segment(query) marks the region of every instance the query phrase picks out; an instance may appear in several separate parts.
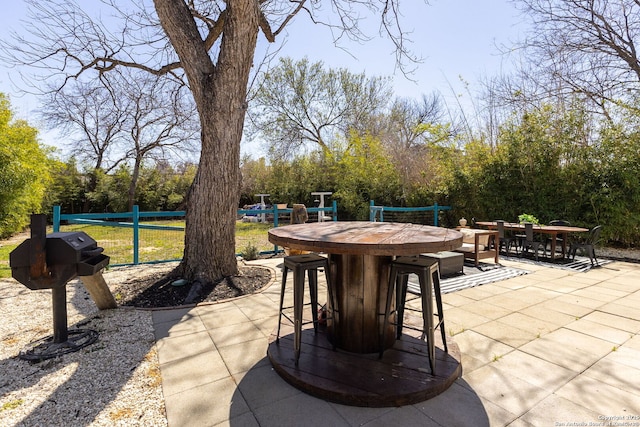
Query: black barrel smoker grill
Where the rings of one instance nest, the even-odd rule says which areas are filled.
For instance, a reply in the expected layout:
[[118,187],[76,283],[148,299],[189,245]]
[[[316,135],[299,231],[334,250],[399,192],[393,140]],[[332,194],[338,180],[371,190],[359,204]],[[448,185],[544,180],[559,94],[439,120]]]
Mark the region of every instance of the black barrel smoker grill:
[[110,258],[102,253],[104,249],[97,246],[96,241],[83,232],[61,232],[46,234],[46,215],[31,215],[31,238],[26,240],[10,253],[10,264],[13,278],[32,290],[51,289],[53,308],[53,335],[39,340],[33,343],[19,354],[20,358],[32,361],[40,361],[76,351],[97,341],[98,333],[91,330],[75,329],[71,330],[67,329],[66,283],[79,275],[99,309],[116,308],[116,303],[101,275],[101,270],[109,264]]

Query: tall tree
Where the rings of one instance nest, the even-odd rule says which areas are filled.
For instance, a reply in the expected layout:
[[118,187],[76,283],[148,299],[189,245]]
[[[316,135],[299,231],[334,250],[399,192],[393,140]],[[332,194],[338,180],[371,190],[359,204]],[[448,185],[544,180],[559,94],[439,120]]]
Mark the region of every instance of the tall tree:
[[137,186],[143,162],[162,162],[168,159],[170,154],[181,157],[189,153],[196,154],[194,147],[198,134],[197,117],[191,97],[186,97],[183,89],[165,79],[160,79],[147,73],[141,76],[139,72],[126,74],[119,91],[125,103],[125,122],[123,127],[127,134],[123,141],[124,156],[131,164],[131,179],[128,191],[128,210],[132,209],[135,202]]
[[531,35],[524,43],[529,63],[521,70],[526,79],[538,81],[538,95],[546,96],[568,95],[587,97],[601,113],[610,114],[609,108],[615,103],[627,99],[629,94],[638,92],[640,84],[640,58],[637,53],[640,40],[640,3],[636,0],[518,0],[524,13],[533,20]]
[[[143,161],[153,162],[167,159],[168,154],[181,156],[187,153],[195,154],[194,144],[198,134],[197,117],[191,96],[185,87],[174,82],[139,70],[129,69],[118,69],[102,77],[100,82],[69,82],[64,88],[47,94],[45,103],[40,112],[49,128],[60,130],[67,139],[68,150],[88,167],[89,181],[87,190],[92,193],[96,188],[98,171],[110,172],[123,162],[131,166],[131,180],[128,192],[128,207],[130,211],[135,203],[136,187]],[[84,207],[85,212],[89,211],[90,205],[88,199]]]
[[447,140],[450,134],[437,128],[445,124],[445,112],[439,94],[433,93],[429,95],[423,94],[419,101],[406,98],[396,98],[389,111],[389,121],[386,142],[396,149],[405,150],[422,146],[426,143],[433,143],[437,144]]
[[37,130],[24,121],[13,119],[9,101],[5,95],[0,92],[0,237],[5,237],[19,231],[29,223],[29,213],[39,212],[49,178],[48,162],[45,150],[40,146],[37,140]]
[[[189,280],[212,281],[238,272],[235,254],[235,220],[239,194],[239,175],[240,144],[247,106],[246,94],[259,32],[270,42],[275,42],[290,21],[300,14],[306,14],[313,23],[325,22],[336,30],[337,37],[348,36],[364,40],[359,22],[372,14],[381,16],[381,29],[392,41],[399,55],[407,57],[405,34],[399,28],[399,0],[330,0],[323,2],[308,0],[154,0],[152,12],[147,1],[131,3],[128,11],[120,3],[116,11],[124,21],[121,29],[93,20],[71,0],[26,0],[34,11],[28,37],[18,37],[4,48],[14,62],[41,67],[47,76],[62,78],[60,85],[71,79],[90,74],[96,78],[120,66],[134,67],[154,74],[186,79],[196,104],[201,126],[201,156],[198,170],[187,201],[184,257],[176,272]],[[322,10],[325,5],[331,9],[331,14]],[[115,0],[105,0],[109,4],[116,7]]]
[[[107,87],[79,81],[74,81],[57,91],[47,93],[40,113],[49,129],[57,129],[66,141],[66,145],[80,162],[87,166],[88,180],[86,189],[91,192],[96,190],[98,171],[109,172],[118,166],[125,158],[112,155],[118,151],[118,146],[124,134],[124,124],[126,120],[126,112],[121,98],[117,96]],[[86,198],[82,211],[88,212],[90,208],[90,201]]]
[[276,158],[290,158],[311,144],[315,148],[320,148],[325,155],[331,152],[331,141],[337,137],[347,138],[351,129],[365,133],[366,127],[372,121],[367,119],[381,113],[386,106],[391,93],[387,79],[379,77],[367,78],[364,73],[355,74],[346,69],[325,69],[323,62],[310,63],[306,58],[298,61],[288,58],[281,58],[278,65],[264,73],[251,100],[250,116],[256,131],[268,142],[271,155]]
[[102,169],[107,172],[116,167],[124,158],[116,158],[112,153],[117,150],[117,146],[122,137],[127,113],[123,103],[123,99],[107,87],[83,82],[77,81],[67,84],[62,90],[47,93],[43,103],[40,113],[49,129],[56,129],[66,141],[66,145],[78,160],[91,165],[92,169]]
[[434,161],[431,157],[431,152],[434,145],[447,145],[454,137],[451,125],[445,122],[445,113],[439,96],[435,93],[430,95],[423,95],[420,101],[404,98],[398,98],[394,100],[385,119],[386,124],[381,139],[391,160],[399,174],[402,183],[403,203],[412,186],[428,184],[436,174],[436,170],[433,166]]

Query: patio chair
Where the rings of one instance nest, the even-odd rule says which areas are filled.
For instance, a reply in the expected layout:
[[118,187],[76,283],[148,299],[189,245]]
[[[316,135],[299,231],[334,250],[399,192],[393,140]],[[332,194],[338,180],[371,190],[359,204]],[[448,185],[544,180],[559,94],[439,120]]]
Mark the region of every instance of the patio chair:
[[577,250],[583,250],[589,258],[593,267],[595,260],[595,265],[599,265],[595,253],[595,247],[599,242],[600,234],[602,227],[599,225],[592,228],[586,238],[582,240],[571,242],[570,246],[569,253],[574,261]]
[[525,238],[522,244],[522,249],[521,256],[526,250],[527,254],[529,249],[532,249],[535,256],[535,260],[538,261],[538,257],[540,248],[542,248],[544,254],[546,257],[546,250],[545,243],[534,239],[533,223],[526,222],[525,225]]
[[[309,218],[307,210],[305,204],[293,204],[293,207],[290,220],[290,224],[302,224],[307,222]],[[305,250],[293,249],[287,247],[283,247],[285,256],[309,254],[311,252]]]
[[510,233],[508,235],[504,228],[504,220],[498,220],[496,221],[499,238],[499,242],[500,250],[504,247],[504,251],[508,256],[510,253],[510,249],[512,245],[515,247],[516,255],[518,252],[518,239]]
[[[571,226],[570,222],[566,220],[553,220],[549,222],[549,225],[554,226]],[[562,251],[564,240],[562,237],[556,236],[556,249],[560,248]],[[545,251],[548,247],[550,251],[551,249],[550,247],[553,237],[545,237]],[[555,254],[551,254],[552,256]]]

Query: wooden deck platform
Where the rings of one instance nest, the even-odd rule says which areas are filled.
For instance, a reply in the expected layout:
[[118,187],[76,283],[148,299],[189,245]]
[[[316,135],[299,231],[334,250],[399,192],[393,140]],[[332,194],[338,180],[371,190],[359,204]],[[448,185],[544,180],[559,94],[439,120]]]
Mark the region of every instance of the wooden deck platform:
[[279,344],[275,339],[275,330],[270,339],[267,354],[274,368],[282,378],[294,386],[315,397],[350,406],[377,407],[401,406],[420,402],[434,397],[448,389],[462,373],[459,348],[455,342],[447,339],[448,353],[444,352],[439,333],[436,333],[436,371],[434,376],[430,372],[425,342],[418,339],[420,332],[415,332],[415,336],[403,334],[402,338],[396,341],[393,347],[385,351],[382,360],[376,354],[360,354],[347,352],[339,349],[334,351],[327,337],[325,328],[320,328],[316,335],[311,326],[303,329],[301,352],[298,367],[295,366],[293,344],[293,327],[283,321]]

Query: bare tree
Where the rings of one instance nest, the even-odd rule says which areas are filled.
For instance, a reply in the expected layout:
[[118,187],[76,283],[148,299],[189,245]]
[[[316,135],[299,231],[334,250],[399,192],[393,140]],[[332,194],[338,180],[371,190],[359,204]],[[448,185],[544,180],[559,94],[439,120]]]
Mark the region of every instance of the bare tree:
[[[95,191],[98,169],[108,173],[122,163],[129,163],[132,169],[128,198],[128,209],[133,207],[140,168],[144,160],[151,161],[165,160],[170,156],[184,158],[184,154],[195,154],[194,144],[198,135],[197,117],[193,103],[187,89],[166,79],[161,79],[148,73],[124,69],[112,72],[98,84],[76,81],[70,82],[61,89],[47,94],[45,105],[40,112],[48,126],[62,131],[68,141],[66,145],[72,155],[90,166],[89,173],[88,191]],[[90,200],[86,200],[84,210],[88,212]]]
[[537,81],[538,96],[580,96],[591,101],[601,113],[609,114],[609,106],[629,98],[629,94],[638,92],[640,80],[640,61],[637,50],[640,39],[640,2],[636,0],[518,0],[525,15],[531,17],[533,22],[531,34],[523,45],[530,63],[520,70],[522,79]]
[[367,131],[366,124],[371,122],[368,118],[380,112],[386,105],[391,94],[387,79],[378,77],[367,78],[364,73],[354,74],[345,69],[325,69],[322,62],[309,63],[306,58],[295,62],[290,58],[281,58],[278,65],[264,73],[251,100],[249,116],[255,132],[268,142],[270,154],[275,158],[285,158],[297,153],[311,143],[316,148],[320,148],[325,155],[330,154],[331,142],[337,137],[346,137],[351,130]]
[[[67,140],[65,144],[75,157],[82,162],[89,165],[87,188],[88,192],[95,191],[97,183],[97,172],[101,170],[108,172],[115,169],[125,158],[111,155],[119,151],[118,146],[122,141],[127,113],[120,99],[111,91],[102,85],[98,86],[78,81],[73,81],[58,91],[50,92],[46,94],[44,105],[39,112],[49,129],[57,129],[63,137]],[[88,211],[90,201],[86,200],[83,210]]]
[[184,153],[193,155],[196,151],[194,147],[199,135],[199,128],[193,99],[185,93],[184,86],[177,87],[170,81],[158,78],[149,74],[127,73],[120,89],[120,93],[125,102],[126,119],[124,127],[128,134],[124,156],[132,162],[131,180],[128,192],[128,206],[130,210],[133,208],[140,171],[144,161],[152,161],[161,163],[172,157],[185,158]]
[[388,142],[396,149],[408,149],[423,146],[427,143],[437,144],[447,140],[452,135],[443,129],[445,118],[444,109],[439,94],[433,93],[429,95],[423,94],[420,100],[405,98],[396,98],[389,111],[389,135]]
[[[274,42],[296,15],[306,14],[312,22],[330,25],[337,37],[347,36],[362,40],[367,38],[360,32],[360,21],[372,15],[381,17],[381,29],[392,41],[400,58],[409,58],[405,36],[399,25],[399,0],[330,0],[326,2],[303,0],[153,0],[153,10],[148,2],[131,2],[128,9],[114,0],[105,0],[120,20],[120,26],[92,19],[72,0],[26,0],[34,13],[26,30],[30,34],[2,44],[11,62],[41,68],[45,79],[58,78],[60,87],[70,80],[82,76],[98,78],[118,67],[131,67],[176,79],[185,78],[197,106],[201,129],[201,156],[198,170],[187,201],[184,257],[176,272],[189,280],[207,282],[238,273],[235,252],[235,219],[239,196],[239,175],[240,143],[247,106],[246,94],[259,32],[270,42]],[[332,12],[325,12],[322,7],[326,6]]]
[[116,167],[124,159],[120,158],[113,160],[110,154],[117,149],[117,144],[122,136],[126,113],[119,98],[114,96],[112,92],[103,86],[97,86],[81,82],[75,82],[69,84],[59,91],[48,93],[42,107],[39,111],[49,129],[57,129],[66,140],[65,144],[75,157],[82,161],[90,163],[94,170],[102,169],[108,172]]

